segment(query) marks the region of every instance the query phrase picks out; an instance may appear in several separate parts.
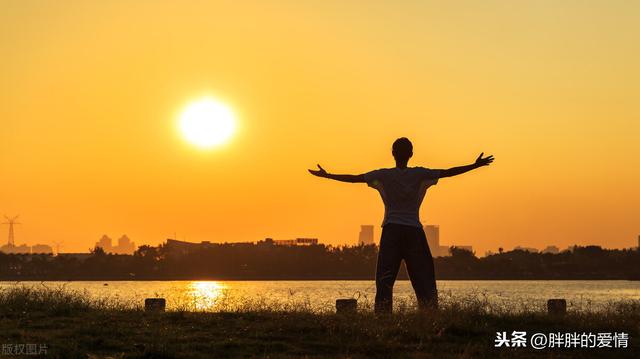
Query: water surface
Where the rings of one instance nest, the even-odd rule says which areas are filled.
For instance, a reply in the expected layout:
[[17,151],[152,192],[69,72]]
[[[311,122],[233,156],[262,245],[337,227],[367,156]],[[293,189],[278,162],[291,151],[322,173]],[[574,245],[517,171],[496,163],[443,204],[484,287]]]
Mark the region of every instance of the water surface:
[[[0,288],[22,285],[38,287],[59,288],[81,291],[96,299],[112,299],[127,305],[140,306],[147,297],[166,297],[168,309],[206,310],[211,311],[245,308],[249,306],[289,309],[333,310],[337,298],[357,298],[361,307],[370,308],[375,294],[374,281],[350,281],[106,281],[78,281],[68,282],[56,281],[34,282],[0,282]],[[640,302],[640,281],[552,281],[534,280],[512,281],[438,281],[439,300],[444,303],[453,301],[486,303],[491,310],[544,310],[548,298],[566,298],[570,310],[602,310],[613,302],[634,300]],[[394,305],[398,307],[415,305],[415,301],[410,281],[397,281],[394,291]]]

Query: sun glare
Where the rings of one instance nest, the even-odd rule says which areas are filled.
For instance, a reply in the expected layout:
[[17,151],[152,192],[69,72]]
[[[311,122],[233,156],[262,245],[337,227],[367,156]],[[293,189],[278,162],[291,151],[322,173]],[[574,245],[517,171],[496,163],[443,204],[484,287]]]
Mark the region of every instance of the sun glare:
[[189,286],[189,291],[197,310],[211,310],[224,295],[224,291],[227,286],[219,282],[211,281],[194,281]]
[[235,118],[231,109],[226,105],[211,98],[204,98],[197,101],[190,103],[184,110],[180,116],[179,124],[181,132],[188,142],[203,148],[208,148],[226,143],[234,133],[236,128]]

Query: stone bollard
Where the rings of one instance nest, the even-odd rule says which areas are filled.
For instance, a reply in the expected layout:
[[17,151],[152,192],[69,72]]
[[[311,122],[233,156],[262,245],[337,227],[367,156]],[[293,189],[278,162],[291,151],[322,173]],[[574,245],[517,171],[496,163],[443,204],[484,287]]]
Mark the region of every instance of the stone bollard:
[[566,314],[566,312],[567,304],[565,299],[549,299],[547,303],[548,314],[551,315],[561,315],[559,316]]
[[165,311],[166,305],[166,300],[163,298],[146,298],[145,301],[145,311],[161,312]]
[[355,313],[357,312],[357,300],[355,299],[337,299],[336,302],[336,311],[338,314]]

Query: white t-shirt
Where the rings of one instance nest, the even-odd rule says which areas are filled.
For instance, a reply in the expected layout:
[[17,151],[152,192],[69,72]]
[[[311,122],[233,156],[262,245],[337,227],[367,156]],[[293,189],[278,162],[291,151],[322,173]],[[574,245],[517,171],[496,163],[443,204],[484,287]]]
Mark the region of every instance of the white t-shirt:
[[385,209],[385,214],[382,226],[388,223],[394,223],[418,227],[422,227],[419,218],[419,210],[427,190],[431,186],[436,184],[440,176],[440,171],[421,167],[414,167],[402,168],[393,167],[395,168],[378,169],[364,174],[364,178],[369,186],[378,190],[384,203]]

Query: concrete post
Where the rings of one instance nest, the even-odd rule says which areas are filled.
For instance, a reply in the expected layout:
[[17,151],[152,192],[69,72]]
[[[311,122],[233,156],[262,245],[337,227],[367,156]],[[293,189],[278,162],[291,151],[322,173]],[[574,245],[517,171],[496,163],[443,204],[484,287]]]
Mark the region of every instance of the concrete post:
[[357,312],[357,300],[355,299],[337,299],[336,302],[336,311],[338,314],[355,313]]
[[559,316],[566,314],[566,312],[567,304],[565,299],[549,299],[547,303],[547,308],[549,316],[550,315],[561,315]]
[[165,311],[166,305],[166,300],[163,298],[146,298],[145,301],[145,311],[161,312]]

